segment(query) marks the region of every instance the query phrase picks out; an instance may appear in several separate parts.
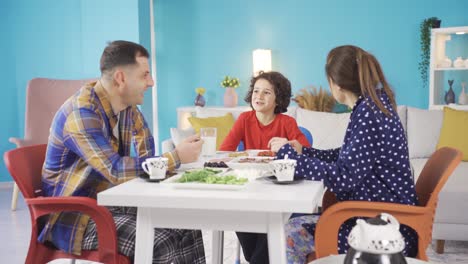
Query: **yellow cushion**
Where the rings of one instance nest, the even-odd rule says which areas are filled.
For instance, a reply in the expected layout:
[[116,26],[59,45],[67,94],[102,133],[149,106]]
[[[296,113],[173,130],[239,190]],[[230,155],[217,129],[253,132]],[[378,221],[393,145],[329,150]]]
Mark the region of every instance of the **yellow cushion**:
[[463,161],[468,161],[468,111],[455,110],[444,106],[444,113],[443,122],[440,135],[438,144],[437,145],[437,149],[441,148],[446,146],[451,147],[458,149],[463,152]]
[[235,122],[232,113],[227,113],[226,115],[217,117],[200,118],[194,117],[189,117],[188,119],[197,134],[200,132],[200,128],[207,127],[217,127],[217,150],[218,150],[223,141],[228,134],[232,127]]

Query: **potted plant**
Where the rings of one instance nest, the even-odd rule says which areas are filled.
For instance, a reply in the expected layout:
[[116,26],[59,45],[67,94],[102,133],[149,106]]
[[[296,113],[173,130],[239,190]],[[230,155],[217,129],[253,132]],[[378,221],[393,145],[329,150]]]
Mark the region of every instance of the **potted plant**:
[[334,107],[336,102],[332,95],[320,87],[318,91],[315,86],[311,86],[301,89],[299,92],[292,100],[297,103],[299,107],[305,109],[313,111],[326,112],[333,112]]
[[229,76],[225,76],[222,82],[221,81],[221,86],[225,88],[237,88],[240,84],[239,79],[234,77]]
[[233,107],[237,106],[238,96],[236,92],[233,90],[238,87],[239,87],[240,83],[239,79],[234,77],[229,76],[225,76],[221,83],[222,87],[226,88],[224,96],[224,106],[227,107]]
[[431,32],[431,28],[440,28],[441,21],[436,17],[432,17],[425,19],[421,22],[420,27],[420,35],[421,55],[421,59],[419,63],[419,68],[423,85],[423,87],[426,87],[428,82],[428,71],[430,60],[430,54]]

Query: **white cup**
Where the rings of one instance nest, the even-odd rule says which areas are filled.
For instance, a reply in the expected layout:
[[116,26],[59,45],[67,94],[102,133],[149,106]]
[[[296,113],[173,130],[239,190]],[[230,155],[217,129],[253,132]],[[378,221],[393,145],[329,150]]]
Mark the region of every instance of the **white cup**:
[[293,181],[294,179],[294,174],[297,161],[293,159],[282,159],[278,160],[275,160],[271,162],[270,163],[273,173],[276,177],[278,181]]
[[141,165],[143,170],[148,174],[150,179],[153,180],[157,180],[164,179],[166,175],[166,172],[168,168],[168,158],[162,157],[152,157],[154,158],[149,158],[144,161]]
[[217,128],[213,127],[206,127],[200,129],[200,137],[204,142],[202,147],[201,154],[203,156],[214,156],[216,153],[216,148],[217,132]]

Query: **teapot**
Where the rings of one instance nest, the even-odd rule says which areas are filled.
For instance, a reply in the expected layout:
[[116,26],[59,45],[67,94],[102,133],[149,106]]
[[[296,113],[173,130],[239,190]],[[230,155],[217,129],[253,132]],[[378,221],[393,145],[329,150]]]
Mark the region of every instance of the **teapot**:
[[355,225],[348,236],[348,243],[350,247],[345,257],[344,264],[368,264],[366,263],[381,264],[385,263],[400,264],[407,263],[402,252],[405,246],[404,238],[399,231],[400,224],[391,214],[383,213],[374,218],[370,218],[366,220],[360,219],[357,220]]

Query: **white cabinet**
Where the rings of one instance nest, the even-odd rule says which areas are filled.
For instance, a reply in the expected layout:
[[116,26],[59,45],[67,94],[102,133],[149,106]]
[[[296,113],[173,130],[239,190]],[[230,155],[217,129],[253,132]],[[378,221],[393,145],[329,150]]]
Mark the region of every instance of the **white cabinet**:
[[[458,109],[468,110],[468,105],[459,105],[457,104],[461,88],[461,84],[464,80],[467,84],[465,91],[467,93],[468,85],[468,54],[468,26],[456,27],[432,29],[431,36],[431,45],[429,77],[429,109],[442,109],[446,104],[444,99],[446,93],[449,89],[448,79],[454,79],[453,88],[455,95],[455,104],[449,104],[450,107]],[[464,67],[454,67],[454,63],[458,56],[464,60]],[[451,61],[451,67],[444,67],[444,61],[447,56]]]

